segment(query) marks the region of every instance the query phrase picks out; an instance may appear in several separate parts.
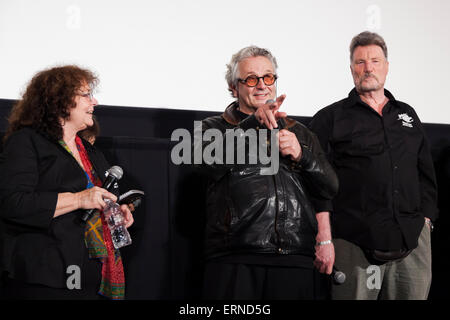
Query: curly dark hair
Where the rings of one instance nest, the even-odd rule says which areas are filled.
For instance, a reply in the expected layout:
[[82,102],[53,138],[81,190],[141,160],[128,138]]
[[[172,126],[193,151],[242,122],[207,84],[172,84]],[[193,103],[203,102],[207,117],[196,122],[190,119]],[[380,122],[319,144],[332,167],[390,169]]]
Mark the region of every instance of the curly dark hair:
[[75,98],[80,88],[85,84],[89,85],[92,91],[96,87],[99,81],[96,75],[87,69],[83,69],[75,65],[68,65],[51,68],[38,72],[30,81],[21,99],[13,107],[8,118],[8,128],[5,134],[4,141],[14,132],[25,127],[31,127],[48,138],[54,140],[60,140],[63,136],[63,131],[60,119],[67,120],[70,114],[70,109],[76,107]]

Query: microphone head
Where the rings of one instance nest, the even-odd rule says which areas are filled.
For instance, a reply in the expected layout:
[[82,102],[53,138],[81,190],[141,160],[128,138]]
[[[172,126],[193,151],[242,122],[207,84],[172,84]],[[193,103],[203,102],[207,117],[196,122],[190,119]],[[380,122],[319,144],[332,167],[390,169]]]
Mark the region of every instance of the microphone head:
[[265,104],[273,103],[276,101],[273,99],[268,99]]
[[340,271],[336,271],[334,274],[333,278],[334,278],[335,283],[340,284],[344,283],[346,279],[346,277],[345,273],[344,273]]
[[110,175],[111,175],[118,180],[120,180],[121,179],[123,175],[123,171],[121,167],[117,166],[114,166],[107,170],[109,176]]

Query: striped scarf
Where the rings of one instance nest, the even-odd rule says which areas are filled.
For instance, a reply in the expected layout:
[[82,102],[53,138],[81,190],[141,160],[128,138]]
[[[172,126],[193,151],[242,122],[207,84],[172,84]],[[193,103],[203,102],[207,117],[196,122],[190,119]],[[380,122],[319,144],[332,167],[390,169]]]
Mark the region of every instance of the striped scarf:
[[[89,257],[99,259],[102,263],[102,275],[101,284],[98,293],[109,298],[117,300],[124,299],[125,289],[125,282],[123,266],[120,251],[114,248],[109,228],[105,220],[103,212],[96,210],[92,217],[87,221],[85,229],[85,243],[89,253]],[[82,142],[78,135],[75,141],[84,168],[88,183],[87,189],[97,186],[101,187],[102,183],[95,172]],[[62,139],[58,142],[73,156],[73,154]]]

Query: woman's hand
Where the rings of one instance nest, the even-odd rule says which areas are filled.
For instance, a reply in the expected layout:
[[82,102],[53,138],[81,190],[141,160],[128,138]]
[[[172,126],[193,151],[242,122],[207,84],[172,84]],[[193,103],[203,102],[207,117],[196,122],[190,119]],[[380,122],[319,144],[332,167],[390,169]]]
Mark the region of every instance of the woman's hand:
[[120,206],[125,222],[125,227],[127,228],[131,226],[134,222],[134,219],[129,207],[128,206],[127,204],[123,204]]
[[113,194],[109,192],[105,189],[95,186],[91,188],[84,190],[80,192],[76,193],[78,208],[83,209],[99,209],[99,210],[103,209],[106,205],[104,198],[109,199],[113,201],[117,201],[117,197]]

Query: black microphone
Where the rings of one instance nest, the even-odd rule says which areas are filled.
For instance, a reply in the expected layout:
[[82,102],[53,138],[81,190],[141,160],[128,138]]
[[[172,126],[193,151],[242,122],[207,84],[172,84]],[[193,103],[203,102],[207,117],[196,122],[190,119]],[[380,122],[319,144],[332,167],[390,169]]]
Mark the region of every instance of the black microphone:
[[[118,166],[114,166],[107,170],[108,174],[108,175],[102,187],[103,188],[109,191],[113,185],[116,181],[121,179],[123,175],[123,170]],[[92,215],[97,209],[93,208],[93,209],[86,210],[86,212],[82,215],[81,219],[83,222],[87,222],[89,220]]]
[[333,266],[333,268],[332,272],[330,276],[332,277],[333,281],[336,285],[339,285],[345,282],[346,278],[346,277],[345,273],[344,273]]

